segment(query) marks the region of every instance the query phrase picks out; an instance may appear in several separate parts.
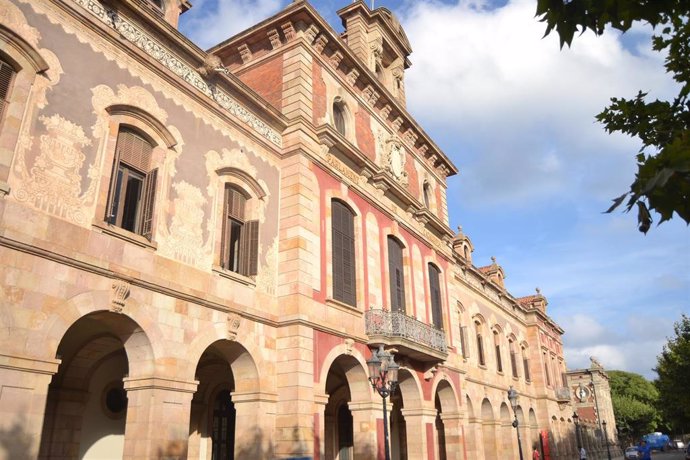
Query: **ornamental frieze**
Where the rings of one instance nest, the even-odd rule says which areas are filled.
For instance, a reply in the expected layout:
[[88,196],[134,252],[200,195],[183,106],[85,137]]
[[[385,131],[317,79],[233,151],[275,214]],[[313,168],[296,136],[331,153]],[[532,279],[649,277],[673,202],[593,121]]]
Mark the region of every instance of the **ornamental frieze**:
[[223,90],[208,84],[202,77],[197,70],[183,61],[172,52],[151,37],[142,29],[122,16],[115,10],[105,6],[97,0],[70,0],[82,7],[102,23],[119,32],[122,38],[128,41],[143,51],[149,56],[192,85],[207,96],[215,101],[233,116],[238,118],[260,135],[278,147],[282,147],[282,136],[267,125]]

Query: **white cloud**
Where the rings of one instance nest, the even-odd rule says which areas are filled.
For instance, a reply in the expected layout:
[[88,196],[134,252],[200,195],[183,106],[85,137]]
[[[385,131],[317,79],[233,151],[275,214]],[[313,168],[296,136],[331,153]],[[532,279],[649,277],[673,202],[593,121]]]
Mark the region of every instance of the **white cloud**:
[[188,36],[199,46],[203,48],[208,48],[219,43],[265,19],[279,10],[281,6],[281,0],[195,0],[194,7],[182,16],[182,30]]
[[632,97],[640,89],[657,91],[656,96],[665,98],[673,86],[672,80],[663,74],[663,56],[648,51],[649,40],[642,40],[647,46],[634,55],[622,45],[619,34],[612,32],[596,38],[591,32],[577,37],[571,49],[560,49],[555,33],[543,40],[544,25],[534,18],[534,0],[511,0],[503,7],[491,10],[476,8],[476,2],[460,1],[454,5],[420,0],[403,13],[402,21],[415,51],[407,78],[409,107],[422,120],[429,120],[437,128],[452,130],[458,139],[472,138],[474,144],[452,157],[464,170],[463,187],[466,195],[482,197],[481,206],[496,204],[522,205],[526,200],[544,200],[575,191],[604,200],[619,194],[632,180],[636,142],[624,136],[608,136],[594,118],[608,103],[611,96]]

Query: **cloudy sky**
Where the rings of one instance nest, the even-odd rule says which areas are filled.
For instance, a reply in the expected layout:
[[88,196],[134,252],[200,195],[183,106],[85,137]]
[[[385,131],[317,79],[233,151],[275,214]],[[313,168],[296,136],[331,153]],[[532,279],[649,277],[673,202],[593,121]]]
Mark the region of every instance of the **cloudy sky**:
[[[413,46],[412,65],[405,76],[409,110],[461,171],[448,181],[451,227],[461,225],[475,245],[474,264],[487,266],[494,255],[507,273],[506,287],[516,296],[531,295],[538,286],[549,301],[548,313],[566,330],[564,340],[568,368],[587,367],[590,356],[596,356],[606,367],[640,373],[651,379],[658,354],[681,314],[690,312],[690,231],[679,218],[653,229],[645,236],[637,231],[635,214],[602,214],[613,198],[626,191],[633,179],[638,140],[605,133],[593,117],[607,105],[610,97],[633,97],[640,88],[656,98],[666,98],[675,93],[673,80],[663,73],[663,58],[650,50],[647,28],[641,27],[622,36],[612,31],[601,38],[588,33],[575,39],[572,49],[560,50],[556,35],[542,39],[544,28],[534,17],[536,0],[404,0],[375,0],[375,7],[387,7],[398,16]],[[181,30],[204,49],[281,10],[289,0],[193,0],[194,7],[182,17]],[[313,0],[313,4],[337,31],[343,29],[335,12],[350,0]]]

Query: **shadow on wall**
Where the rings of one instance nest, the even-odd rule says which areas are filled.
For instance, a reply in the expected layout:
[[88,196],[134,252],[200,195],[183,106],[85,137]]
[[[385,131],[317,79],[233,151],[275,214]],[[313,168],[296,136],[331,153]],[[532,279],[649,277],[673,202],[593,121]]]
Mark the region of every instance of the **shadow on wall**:
[[25,460],[35,458],[35,455],[32,455],[32,436],[26,431],[25,427],[27,423],[23,415],[10,427],[0,430],[0,457],[16,460]]
[[157,459],[160,460],[182,460],[187,458],[187,444],[181,441],[172,441],[163,449],[159,448],[158,450]]

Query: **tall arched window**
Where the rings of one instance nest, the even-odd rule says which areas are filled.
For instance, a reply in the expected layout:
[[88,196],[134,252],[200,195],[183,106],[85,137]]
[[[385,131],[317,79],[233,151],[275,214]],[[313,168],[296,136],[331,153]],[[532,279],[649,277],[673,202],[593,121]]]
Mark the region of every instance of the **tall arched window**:
[[429,285],[430,291],[431,309],[433,325],[438,329],[443,329],[442,306],[440,284],[440,270],[432,263],[428,264]]
[[247,197],[241,190],[230,184],[226,184],[224,195],[223,231],[221,243],[221,266],[227,270],[248,276],[257,274],[258,258],[258,220],[246,220]]
[[501,343],[501,338],[498,330],[494,330],[493,333],[494,337],[494,341],[496,361],[497,371],[501,373],[503,372],[502,358]]
[[354,213],[343,203],[337,200],[333,200],[331,209],[332,215],[332,256],[333,278],[333,298],[356,307],[356,275],[354,223]]
[[392,236],[388,236],[387,241],[390,284],[391,310],[403,313],[406,311],[405,306],[405,287],[403,263],[403,248],[400,242]]
[[423,189],[423,194],[424,204],[428,210],[429,207],[430,209],[431,197],[431,188],[428,182],[424,182]]
[[122,126],[118,134],[115,157],[111,179],[110,193],[106,219],[111,224],[129,231],[143,236],[150,240],[152,236],[152,223],[157,174],[157,169],[151,169],[151,160],[153,149],[152,143],[140,132],[132,128]]
[[482,325],[479,321],[475,321],[476,336],[476,340],[478,353],[478,359],[479,365],[484,366],[486,365],[484,350],[484,346],[482,330]]
[[12,66],[11,66],[0,57],[0,126],[2,126],[3,116],[5,111],[5,107],[9,104],[10,89],[14,78],[15,72]]
[[341,134],[342,136],[346,136],[346,120],[345,107],[343,102],[337,99],[333,104],[332,111],[333,109],[333,114],[334,126],[337,132]]
[[515,378],[519,377],[518,376],[517,363],[517,358],[516,354],[517,354],[515,347],[515,342],[512,337],[509,340],[509,348],[511,364],[512,376]]
[[523,346],[521,348],[523,364],[523,367],[525,379],[526,382],[531,382],[530,368],[529,361],[529,357],[527,349]]

